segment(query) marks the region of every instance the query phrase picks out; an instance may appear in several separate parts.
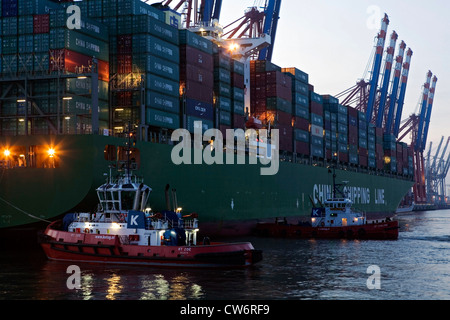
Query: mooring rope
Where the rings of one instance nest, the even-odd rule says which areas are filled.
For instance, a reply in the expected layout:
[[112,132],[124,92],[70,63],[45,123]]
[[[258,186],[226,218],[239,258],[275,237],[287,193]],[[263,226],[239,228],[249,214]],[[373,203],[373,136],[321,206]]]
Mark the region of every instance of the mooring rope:
[[26,215],[31,218],[45,222],[50,223],[52,222],[47,220],[46,220],[42,218],[35,216],[21,209],[4,199],[0,197],[0,200],[4,202],[18,211]]

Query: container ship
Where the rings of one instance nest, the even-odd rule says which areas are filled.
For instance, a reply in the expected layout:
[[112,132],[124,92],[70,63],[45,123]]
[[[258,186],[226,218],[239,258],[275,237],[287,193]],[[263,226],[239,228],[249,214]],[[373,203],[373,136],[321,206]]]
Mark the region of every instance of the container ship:
[[[332,182],[331,167],[336,168],[337,180],[346,184],[345,189],[357,209],[365,212],[368,218],[393,214],[404,196],[414,184],[412,149],[365,121],[365,114],[342,104],[332,95],[316,93],[306,73],[295,67],[284,68],[266,60],[253,60],[247,63],[235,60],[227,49],[200,35],[178,27],[181,16],[170,9],[152,6],[138,0],[95,0],[57,3],[43,0],[2,0],[0,32],[0,89],[0,229],[5,230],[31,225],[41,220],[49,221],[66,213],[97,210],[96,189],[130,161],[135,174],[143,177],[153,190],[148,205],[154,211],[183,207],[183,212],[196,212],[202,222],[202,231],[210,235],[246,235],[257,223],[283,217],[290,219],[309,218],[312,206],[324,200],[331,191]],[[172,133],[181,127],[191,133],[216,128],[224,133],[229,129],[279,130],[279,168],[275,175],[260,175],[263,165],[250,163],[248,153],[240,164],[174,164]],[[70,5],[79,6],[82,18],[77,28],[68,28],[71,14],[66,11]],[[211,143],[207,140],[202,147],[209,148]],[[112,206],[116,199],[111,195]]]

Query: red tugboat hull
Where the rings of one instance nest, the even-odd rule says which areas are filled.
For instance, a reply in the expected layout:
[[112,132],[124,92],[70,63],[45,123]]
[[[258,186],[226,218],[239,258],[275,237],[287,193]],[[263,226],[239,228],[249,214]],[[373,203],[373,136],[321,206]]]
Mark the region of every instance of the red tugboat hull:
[[349,239],[372,240],[394,240],[398,239],[399,229],[398,221],[388,221],[386,222],[344,227],[309,227],[298,225],[271,223],[261,223],[257,225],[256,230],[257,234],[262,236],[284,238],[290,238],[309,239],[313,238],[318,239]]
[[262,252],[253,248],[252,244],[247,242],[239,243],[212,243],[208,245],[184,246],[147,246],[127,244],[123,244],[119,236],[113,235],[78,233],[68,232],[52,229],[53,223],[45,231],[41,239],[41,246],[50,260],[108,264],[120,264],[156,267],[176,267],[205,268],[225,268],[248,267],[262,260]]

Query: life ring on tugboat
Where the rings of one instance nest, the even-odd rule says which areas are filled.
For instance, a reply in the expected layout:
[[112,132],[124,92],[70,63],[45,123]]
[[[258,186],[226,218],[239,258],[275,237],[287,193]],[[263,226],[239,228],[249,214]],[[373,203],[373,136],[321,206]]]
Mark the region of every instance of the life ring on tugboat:
[[126,214],[122,213],[119,215],[119,218],[120,222],[125,222],[127,217]]
[[85,228],[84,231],[86,233],[90,233],[90,229],[89,228]]
[[322,227],[326,226],[324,225],[326,224],[322,221],[320,225]]

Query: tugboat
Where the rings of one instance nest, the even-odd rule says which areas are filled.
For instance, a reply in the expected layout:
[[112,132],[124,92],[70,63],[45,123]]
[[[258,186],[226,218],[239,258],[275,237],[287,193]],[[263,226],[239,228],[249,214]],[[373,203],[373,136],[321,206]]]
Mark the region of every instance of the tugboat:
[[[251,243],[247,242],[237,243],[212,243],[206,236],[200,244],[197,238],[199,227],[197,214],[181,215],[181,207],[173,211],[164,211],[160,213],[153,213],[147,204],[152,189],[131,173],[129,161],[124,174],[114,181],[110,174],[107,182],[96,189],[99,202],[99,209],[96,214],[86,213],[67,214],[62,220],[55,221],[48,226],[41,237],[40,243],[48,258],[52,260],[115,264],[126,264],[157,267],[246,267],[254,264],[262,260],[262,251],[254,249]],[[168,188],[166,187],[166,202],[170,201],[167,197]]]
[[286,219],[279,219],[278,217],[274,223],[258,223],[256,227],[256,234],[264,236],[275,237],[298,238],[311,239],[309,238],[322,239],[351,239],[374,240],[394,240],[398,239],[399,229],[398,221],[395,221],[390,218],[380,221],[379,220],[368,222],[364,213],[358,212],[352,208],[353,202],[344,193],[340,188],[344,184],[336,184],[336,175],[333,169],[333,194],[319,207],[313,207],[310,222],[294,224],[289,224]]

